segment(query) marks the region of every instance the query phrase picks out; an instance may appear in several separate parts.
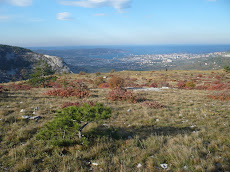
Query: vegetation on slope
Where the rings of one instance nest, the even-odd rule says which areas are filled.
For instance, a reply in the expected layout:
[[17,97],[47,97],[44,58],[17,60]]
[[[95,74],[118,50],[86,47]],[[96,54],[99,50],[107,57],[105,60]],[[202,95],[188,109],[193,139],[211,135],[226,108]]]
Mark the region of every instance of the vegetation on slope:
[[[145,98],[143,102],[134,103],[124,100],[110,100],[109,96],[110,88],[96,88],[94,81],[100,74],[70,75],[59,75],[55,83],[50,83],[50,88],[41,87],[26,89],[26,83],[12,83],[1,85],[0,102],[0,171],[118,171],[217,171],[229,171],[230,163],[230,118],[229,99],[215,98],[221,96],[229,97],[230,83],[230,73],[221,70],[217,71],[154,71],[144,72],[128,71],[102,74],[105,85],[114,75],[124,79],[124,87],[145,87],[145,91],[137,89],[131,92]],[[67,110],[81,108],[86,101],[88,108],[93,108],[97,102],[103,103],[103,107],[109,107],[112,111],[111,117],[98,122],[90,123],[82,131],[82,141],[78,136],[78,129],[75,130],[68,125],[71,131],[71,141],[76,141],[69,144],[50,144],[49,139],[36,137],[49,128],[55,119],[55,114],[59,114],[61,119],[66,117],[71,123],[68,116],[62,108],[70,105],[76,107],[67,107]],[[83,83],[89,88],[90,95],[84,98],[52,96],[42,94],[49,90],[62,89],[67,89],[69,84],[78,82]],[[26,116],[40,116],[39,121],[22,117]],[[162,169],[162,164],[167,164],[167,169]],[[157,89],[163,86],[168,86],[171,88]],[[84,125],[85,119],[80,125]],[[62,139],[64,135],[59,135]]]

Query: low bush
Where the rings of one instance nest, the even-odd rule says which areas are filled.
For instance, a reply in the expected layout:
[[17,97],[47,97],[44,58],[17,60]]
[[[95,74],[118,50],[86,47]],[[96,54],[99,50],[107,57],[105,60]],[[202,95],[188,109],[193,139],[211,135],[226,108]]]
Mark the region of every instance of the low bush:
[[158,83],[158,87],[170,87],[170,84],[169,83],[165,81],[162,81]]
[[100,83],[102,84],[98,85],[98,88],[109,88],[109,84],[107,83]]
[[149,87],[157,88],[158,86],[156,82],[154,82],[150,84]]
[[142,103],[142,105],[148,107],[156,109],[163,108],[165,108],[165,106],[158,103],[154,101],[146,101]]
[[5,87],[5,88],[10,90],[17,91],[24,90],[24,91],[32,89],[31,88],[31,86],[30,85],[22,84],[18,84],[12,83],[14,84],[11,84]]
[[108,85],[109,83],[109,88],[113,89],[114,88],[119,88],[123,87],[124,83],[124,80],[121,78],[117,76],[114,76],[109,80]]
[[104,82],[104,80],[102,76],[95,78],[94,83],[93,82],[94,87],[97,87]]
[[69,83],[67,88],[56,89],[47,91],[48,92],[44,93],[45,95],[54,96],[69,97],[73,96],[79,98],[84,98],[89,96],[90,94],[90,92],[87,86],[88,85],[86,85],[82,82],[77,81],[73,81]]
[[186,86],[186,82],[184,81],[179,81],[177,84],[177,88],[182,89],[184,89]]
[[108,98],[109,100],[116,101],[125,101],[133,103],[141,102],[146,100],[145,98],[135,94],[131,91],[125,90],[127,89],[119,88],[114,88],[110,93],[109,91]]
[[86,75],[86,72],[81,71],[80,70],[79,75]]
[[195,88],[196,84],[192,81],[187,81],[185,84],[186,88],[190,89]]
[[218,93],[206,96],[209,98],[217,100],[225,101],[229,101],[230,99],[230,93],[228,92],[221,92],[223,93]]
[[102,104],[96,104],[95,106],[91,106],[87,104],[83,104],[85,105],[79,107],[73,106],[67,107],[57,112],[55,117],[52,121],[45,125],[45,127],[36,135],[36,139],[40,140],[44,140],[44,141],[56,146],[69,146],[84,141],[81,138],[81,132],[83,129],[88,123],[97,121],[110,118],[112,112],[110,108],[102,106],[104,105]]

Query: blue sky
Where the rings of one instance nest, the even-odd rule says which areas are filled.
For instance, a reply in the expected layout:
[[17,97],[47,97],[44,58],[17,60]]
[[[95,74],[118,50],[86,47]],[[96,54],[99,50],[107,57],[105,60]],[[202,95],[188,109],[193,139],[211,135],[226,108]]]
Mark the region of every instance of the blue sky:
[[230,44],[230,0],[0,0],[0,44],[5,44],[21,46],[67,46],[90,45],[142,45],[177,44]]

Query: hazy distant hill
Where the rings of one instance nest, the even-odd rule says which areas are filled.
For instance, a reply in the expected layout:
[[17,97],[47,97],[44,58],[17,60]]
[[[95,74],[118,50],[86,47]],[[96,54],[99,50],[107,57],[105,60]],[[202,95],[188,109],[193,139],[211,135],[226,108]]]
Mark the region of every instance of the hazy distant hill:
[[11,80],[16,80],[23,79],[23,75],[29,74],[39,60],[43,60],[47,62],[52,68],[54,70],[58,73],[69,73],[71,72],[69,68],[63,60],[63,59],[59,57],[40,54],[34,52],[28,49],[13,46],[5,45],[1,45],[0,43],[0,82],[7,82]]

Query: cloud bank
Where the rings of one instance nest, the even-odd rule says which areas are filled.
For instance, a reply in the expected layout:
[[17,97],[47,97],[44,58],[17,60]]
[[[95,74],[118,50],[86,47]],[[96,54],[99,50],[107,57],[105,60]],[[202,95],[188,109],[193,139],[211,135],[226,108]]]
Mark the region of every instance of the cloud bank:
[[72,20],[71,13],[67,12],[63,12],[61,13],[57,13],[57,20]]
[[119,11],[122,11],[123,9],[131,7],[131,0],[80,0],[76,1],[61,1],[62,6],[63,5],[78,6],[86,8],[91,8],[108,7],[112,7]]

